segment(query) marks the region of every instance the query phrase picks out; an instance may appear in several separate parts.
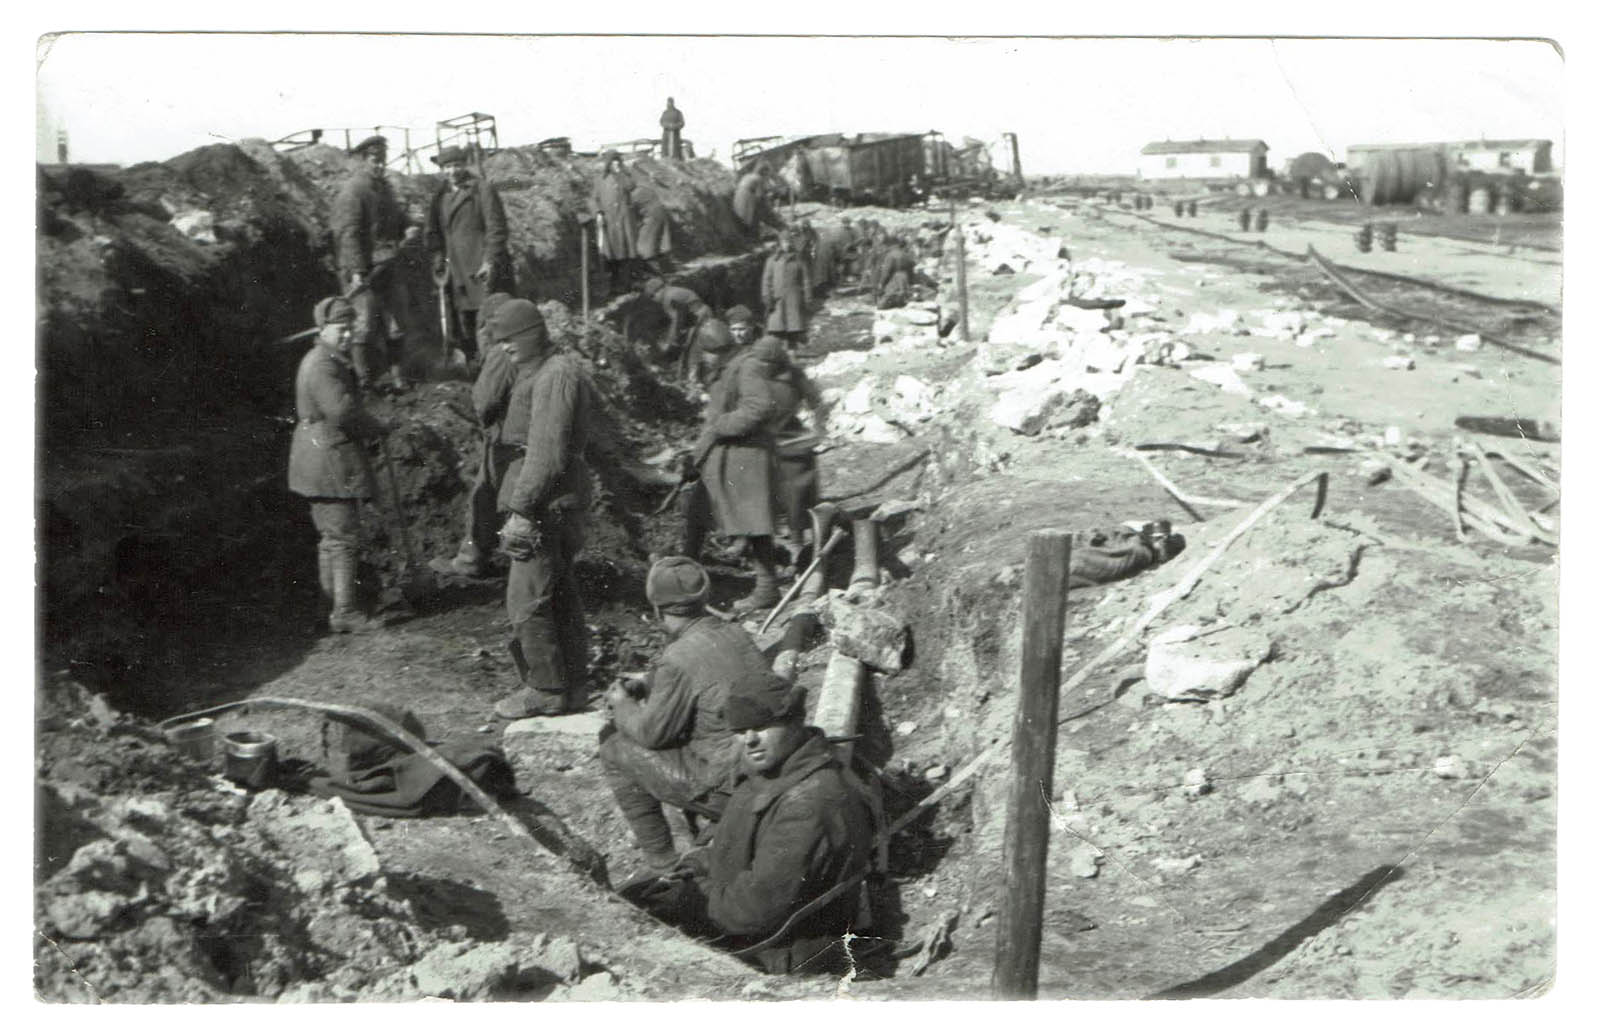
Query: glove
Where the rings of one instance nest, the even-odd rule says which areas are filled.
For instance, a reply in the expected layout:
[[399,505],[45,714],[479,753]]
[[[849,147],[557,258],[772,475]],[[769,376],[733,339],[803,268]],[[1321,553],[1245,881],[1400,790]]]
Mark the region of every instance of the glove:
[[506,521],[499,533],[501,549],[514,560],[525,561],[533,557],[540,544],[540,534],[536,526],[521,514],[513,513]]

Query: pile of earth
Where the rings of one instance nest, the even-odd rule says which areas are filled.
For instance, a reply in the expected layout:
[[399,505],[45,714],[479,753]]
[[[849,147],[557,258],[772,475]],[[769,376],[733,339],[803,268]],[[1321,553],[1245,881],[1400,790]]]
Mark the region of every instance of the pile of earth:
[[250,794],[176,754],[153,729],[114,711],[104,700],[63,679],[43,694],[38,724],[35,986],[45,1001],[139,1003],[258,1001],[392,1001],[439,997],[461,1000],[537,1000],[627,996],[627,986],[569,939],[523,930],[485,938],[434,914],[431,897],[390,878],[361,825],[341,801],[290,795],[276,789]]
[[[40,507],[45,645],[51,661],[132,705],[148,659],[207,629],[219,613],[264,607],[283,614],[315,611],[314,538],[301,501],[285,492],[282,479],[292,424],[292,377],[306,344],[284,340],[305,327],[313,302],[337,289],[328,223],[332,199],[355,162],[338,149],[318,145],[281,155],[262,140],[212,146],[109,174],[80,169],[40,176],[39,264],[42,472]],[[664,489],[663,476],[635,461],[687,437],[699,401],[639,353],[662,323],[634,294],[615,298],[587,328],[579,322],[579,216],[587,208],[596,162],[514,147],[489,156],[484,172],[500,187],[509,218],[519,294],[541,301],[556,337],[584,354],[610,414],[590,459],[601,476],[591,538],[606,555],[643,558],[648,550],[635,514]],[[363,514],[378,566],[364,578],[375,594],[408,559],[387,499],[393,486],[409,526],[410,548],[418,559],[453,551],[461,529],[460,502],[474,470],[477,449],[466,381],[441,364],[435,293],[418,247],[401,262],[413,288],[409,364],[426,382],[409,395],[369,403],[399,428],[385,445],[394,481],[375,450],[384,502]],[[712,251],[742,252],[744,243],[728,207],[732,174],[714,162],[663,163],[641,158],[632,174],[653,187],[672,217],[679,279],[724,306],[754,292],[759,259],[742,253],[720,260]],[[392,174],[396,193],[419,224],[440,177]],[[614,578],[601,569],[589,577],[602,592]]]

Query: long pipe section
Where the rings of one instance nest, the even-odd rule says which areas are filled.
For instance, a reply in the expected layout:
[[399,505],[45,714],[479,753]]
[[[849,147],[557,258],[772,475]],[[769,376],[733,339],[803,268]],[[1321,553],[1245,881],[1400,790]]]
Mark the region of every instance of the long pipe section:
[[878,555],[878,523],[870,517],[852,520],[855,555],[854,567],[849,588],[876,587],[880,582]]

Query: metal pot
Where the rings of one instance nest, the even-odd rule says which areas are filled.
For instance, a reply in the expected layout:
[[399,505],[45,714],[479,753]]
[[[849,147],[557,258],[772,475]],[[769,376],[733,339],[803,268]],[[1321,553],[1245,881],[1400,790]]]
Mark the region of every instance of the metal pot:
[[215,722],[209,718],[202,718],[165,729],[165,738],[181,755],[201,762],[210,761],[214,755],[215,739]]
[[270,785],[275,778],[277,762],[277,741],[275,737],[265,733],[242,731],[228,734],[225,739],[224,773],[232,780],[246,787],[257,789]]

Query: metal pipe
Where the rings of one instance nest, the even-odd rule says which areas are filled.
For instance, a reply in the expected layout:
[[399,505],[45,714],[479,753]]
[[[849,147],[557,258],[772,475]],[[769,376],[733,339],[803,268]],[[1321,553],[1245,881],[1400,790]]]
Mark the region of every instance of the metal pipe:
[[[865,677],[865,667],[861,662],[836,651],[829,662],[817,700],[812,723],[831,738],[849,738],[855,735],[861,711],[862,688]],[[833,746],[842,763],[849,764],[852,743],[844,742]]]
[[876,587],[879,583],[880,575],[878,557],[878,523],[870,517],[852,520],[855,556],[854,567],[850,584],[851,589]]

